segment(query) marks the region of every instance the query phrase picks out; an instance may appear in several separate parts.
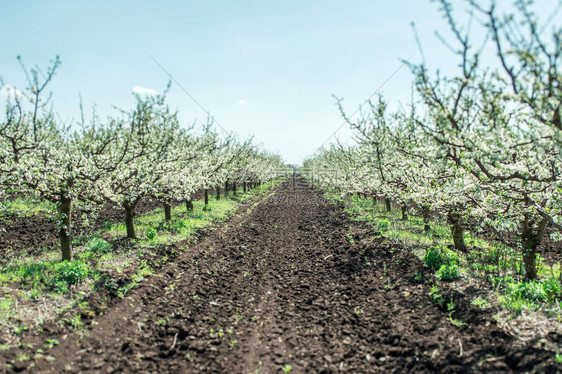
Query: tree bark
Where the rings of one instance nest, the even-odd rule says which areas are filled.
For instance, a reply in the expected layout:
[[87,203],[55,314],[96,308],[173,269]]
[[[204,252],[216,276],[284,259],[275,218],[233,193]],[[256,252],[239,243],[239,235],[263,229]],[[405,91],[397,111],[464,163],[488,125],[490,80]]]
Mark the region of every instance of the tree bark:
[[220,184],[216,189],[216,200],[220,200],[221,196],[221,191]]
[[522,234],[521,232],[522,255],[525,266],[526,280],[533,280],[537,278],[536,260],[537,248],[542,242],[546,228],[547,222],[545,219],[541,219],[538,225],[536,232],[533,229],[535,222],[531,220],[526,216],[523,221]]
[[467,249],[464,240],[464,226],[462,222],[462,218],[459,213],[455,212],[449,212],[447,215],[448,222],[450,226],[453,240],[455,248],[459,251],[466,252]]
[[247,186],[245,180],[243,183],[243,192],[246,193],[247,191]]
[[165,202],[164,204],[165,220],[169,222],[170,220],[171,222],[171,204],[169,202]]
[[237,186],[235,181],[234,183],[233,181],[232,186],[233,195],[236,195],[237,193]]
[[126,201],[123,206],[124,206],[125,210],[125,221],[127,233],[127,238],[137,238],[134,226],[134,209],[136,204],[128,201]]
[[204,191],[204,209],[206,209],[208,208],[209,200],[209,191],[210,190],[206,189]]
[[391,212],[391,200],[388,198],[386,198],[385,201],[386,206],[386,210],[387,212]]
[[192,202],[191,198],[187,200],[186,201],[186,208],[187,212],[192,212],[194,208],[193,206],[193,202]]
[[403,221],[407,221],[408,219],[408,210],[406,205],[404,203],[401,208],[402,216],[401,220]]
[[424,206],[422,209],[422,213],[424,225],[424,231],[428,232],[430,231],[429,212],[429,206]]
[[228,196],[228,191],[229,185],[228,181],[229,180],[225,181],[225,187],[224,185],[225,193],[224,192],[225,196]]
[[71,209],[72,207],[70,198],[61,193],[61,196],[58,207],[59,214],[59,218],[61,221],[61,226],[59,230],[59,236],[61,247],[62,261],[68,260],[69,262],[72,258],[72,246],[71,227]]

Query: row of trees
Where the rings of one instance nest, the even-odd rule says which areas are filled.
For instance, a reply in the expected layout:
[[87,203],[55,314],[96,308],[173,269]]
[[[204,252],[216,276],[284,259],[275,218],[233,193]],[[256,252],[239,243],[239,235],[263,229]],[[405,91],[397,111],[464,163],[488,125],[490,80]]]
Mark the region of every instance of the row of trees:
[[72,256],[72,210],[76,204],[85,205],[90,209],[108,204],[124,210],[128,238],[135,238],[134,210],[140,200],[149,196],[155,197],[164,204],[166,220],[170,219],[172,201],[185,201],[188,209],[192,209],[191,198],[196,191],[204,190],[207,198],[208,190],[234,183],[257,184],[274,178],[284,166],[280,157],[263,151],[249,140],[242,143],[231,136],[220,138],[209,122],[198,136],[192,133],[193,128],[185,129],[180,126],[177,115],[165,102],[169,87],[160,95],[135,95],[136,105],[129,111],[122,110],[115,116],[102,120],[95,113],[88,122],[82,117],[81,122],[72,126],[63,126],[57,119],[45,91],[60,65],[58,56],[44,73],[37,68],[28,70],[23,66],[29,85],[25,91],[13,90],[7,101],[5,118],[0,124],[0,199],[8,198],[10,194],[33,195],[56,204],[58,212],[57,228],[59,235],[63,260],[70,260]]
[[[450,223],[455,246],[462,251],[467,250],[462,236],[468,222],[476,222],[495,233],[495,238],[521,250],[527,279],[537,278],[536,263],[537,249],[546,236],[548,226],[552,227],[553,237],[560,238],[562,229],[562,180],[560,175],[562,128],[561,120],[562,100],[560,62],[562,54],[562,28],[558,25],[540,24],[527,1],[516,1],[514,7],[506,13],[498,11],[495,1],[485,5],[473,0],[464,1],[470,12],[488,36],[478,49],[474,49],[469,28],[462,28],[456,20],[450,1],[440,0],[441,11],[450,27],[452,43],[445,42],[458,58],[458,73],[447,76],[430,72],[425,62],[419,64],[409,63],[414,79],[415,94],[410,107],[391,114],[384,99],[380,98],[356,121],[342,113],[357,135],[357,144],[351,147],[335,146],[306,161],[305,167],[314,170],[316,175],[330,175],[318,181],[324,185],[338,188],[347,193],[358,192],[391,200],[403,207],[404,214],[415,209],[427,220],[431,212],[445,215]],[[324,173],[328,169],[336,169],[338,173]]]

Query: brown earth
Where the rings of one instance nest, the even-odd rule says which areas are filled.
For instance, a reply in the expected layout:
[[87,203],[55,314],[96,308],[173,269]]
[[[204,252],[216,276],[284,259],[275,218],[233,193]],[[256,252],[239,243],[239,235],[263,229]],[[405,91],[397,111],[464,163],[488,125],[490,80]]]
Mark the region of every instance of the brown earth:
[[[58,235],[56,228],[55,220],[44,215],[35,215],[26,217],[10,216],[0,220],[0,249],[9,250],[11,257],[26,255],[35,255],[44,251],[45,247],[54,245],[58,245]],[[73,237],[76,238],[80,236],[90,234],[95,230],[101,229],[106,222],[115,223],[124,221],[124,210],[108,204],[102,207],[93,225],[85,227],[82,223],[81,212],[74,212],[73,217]],[[135,208],[135,215],[142,215],[162,206],[160,202],[154,198],[149,197],[141,200]],[[201,190],[194,195],[194,199],[202,199],[203,193]],[[0,264],[6,262],[0,258]],[[181,204],[175,200],[174,205]]]
[[[308,189],[281,189],[246,216],[233,219],[228,227],[214,233],[176,258],[159,273],[149,278],[96,320],[85,335],[74,333],[60,339],[60,344],[44,353],[55,359],[17,362],[13,361],[14,369],[32,372],[94,372],[177,373],[181,372],[230,373],[273,373],[292,368],[292,373],[319,373],[348,372],[352,373],[459,372],[522,372],[535,370],[554,373],[561,369],[555,362],[553,353],[517,342],[497,326],[490,313],[471,305],[462,294],[443,295],[446,301],[436,305],[428,295],[431,287],[430,274],[415,256],[351,221],[340,207],[328,202],[319,192]],[[455,312],[451,315],[446,306],[452,299]],[[451,317],[467,325],[459,327],[452,325]],[[44,334],[44,340],[55,337]]]

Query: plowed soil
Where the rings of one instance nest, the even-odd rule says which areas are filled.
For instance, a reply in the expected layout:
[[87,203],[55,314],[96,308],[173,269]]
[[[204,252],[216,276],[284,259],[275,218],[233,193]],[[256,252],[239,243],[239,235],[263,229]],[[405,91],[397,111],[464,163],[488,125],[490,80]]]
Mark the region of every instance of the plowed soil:
[[[13,216],[0,221],[0,249],[10,249],[11,256],[34,255],[39,253],[49,246],[58,244],[58,234],[56,230],[56,224],[54,219],[41,215],[32,215],[34,216],[24,217]],[[81,212],[74,212],[73,217],[73,236],[76,237],[91,233],[95,230],[102,228],[106,222],[115,223],[124,221],[124,210],[107,204],[103,206],[93,225],[85,227],[82,224]],[[135,215],[141,215],[162,206],[160,202],[154,198],[149,197],[141,200],[135,208]],[[193,199],[201,199],[203,195],[203,191],[199,191],[193,195]],[[4,262],[0,257],[0,265]],[[181,202],[175,201],[174,206]]]
[[[46,353],[55,357],[51,362],[42,359],[26,369],[33,372],[104,372],[165,373],[197,372],[212,373],[277,373],[292,369],[290,373],[324,373],[491,372],[558,371],[552,353],[518,344],[496,325],[490,314],[473,306],[460,295],[455,295],[455,312],[451,315],[444,305],[435,303],[429,296],[430,276],[418,259],[408,251],[379,238],[350,220],[340,207],[325,200],[321,193],[307,188],[290,188],[279,190],[244,217],[233,220],[229,226],[212,234],[178,257],[160,273],[152,276],[98,319],[85,336],[72,334]],[[459,327],[452,324],[452,318],[467,325]],[[413,276],[420,273],[426,280]]]

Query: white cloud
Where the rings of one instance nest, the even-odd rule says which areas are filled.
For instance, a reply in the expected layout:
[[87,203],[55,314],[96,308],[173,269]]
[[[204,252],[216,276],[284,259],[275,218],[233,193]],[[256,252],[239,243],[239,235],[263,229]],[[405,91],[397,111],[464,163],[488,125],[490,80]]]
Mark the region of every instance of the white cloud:
[[134,93],[141,95],[155,95],[159,93],[156,90],[139,86],[135,86],[130,90]]
[[25,96],[23,93],[14,87],[6,84],[5,83],[0,90],[0,94],[10,99],[19,98],[24,98]]
[[248,102],[245,100],[238,100],[237,103],[239,105],[248,105]]

